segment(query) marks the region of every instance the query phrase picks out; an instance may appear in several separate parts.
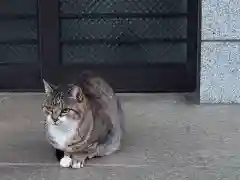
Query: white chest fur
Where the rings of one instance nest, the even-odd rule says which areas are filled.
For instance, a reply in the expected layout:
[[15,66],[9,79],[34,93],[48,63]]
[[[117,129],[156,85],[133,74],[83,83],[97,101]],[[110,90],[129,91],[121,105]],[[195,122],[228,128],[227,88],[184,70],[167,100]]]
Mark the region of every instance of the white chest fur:
[[47,130],[48,135],[50,135],[55,144],[51,144],[56,148],[60,149],[64,149],[66,145],[70,138],[72,138],[76,132],[76,131],[78,127],[78,122],[70,119],[66,119],[66,117],[60,117],[59,122],[57,125],[54,124],[50,116],[48,116],[47,119]]

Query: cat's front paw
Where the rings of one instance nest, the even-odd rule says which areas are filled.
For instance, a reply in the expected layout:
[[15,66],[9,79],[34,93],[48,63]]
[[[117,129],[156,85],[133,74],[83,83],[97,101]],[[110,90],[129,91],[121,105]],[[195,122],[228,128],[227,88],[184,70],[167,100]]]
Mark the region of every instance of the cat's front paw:
[[85,166],[85,161],[86,159],[85,158],[79,161],[80,160],[73,160],[72,164],[72,168],[78,169],[79,168],[83,168],[84,164]]
[[60,161],[60,166],[66,168],[70,167],[72,164],[72,159],[68,156],[64,156]]

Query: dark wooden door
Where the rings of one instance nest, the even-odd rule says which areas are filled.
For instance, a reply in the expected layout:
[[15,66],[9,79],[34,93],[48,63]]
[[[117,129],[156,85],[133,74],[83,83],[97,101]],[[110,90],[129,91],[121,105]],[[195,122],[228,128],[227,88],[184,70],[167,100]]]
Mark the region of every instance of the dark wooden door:
[[0,3],[0,91],[35,91],[41,89],[41,63],[39,58],[38,35],[37,0],[22,0],[21,2],[17,0],[2,0]]

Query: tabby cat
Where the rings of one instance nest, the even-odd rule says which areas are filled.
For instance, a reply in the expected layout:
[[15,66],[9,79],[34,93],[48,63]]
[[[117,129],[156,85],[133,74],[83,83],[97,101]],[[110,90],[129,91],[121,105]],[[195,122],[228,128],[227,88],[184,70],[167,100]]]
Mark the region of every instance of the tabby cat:
[[110,86],[106,81],[99,76],[89,72],[85,72],[80,75],[75,82],[68,84],[62,84],[58,86],[52,85],[43,80],[45,89],[46,97],[42,105],[42,109],[46,118],[45,123],[45,127],[47,138],[52,146],[56,149],[56,154],[59,158],[61,167],[80,168],[84,166],[86,160],[95,157],[108,155],[120,149],[121,140],[124,130],[124,114],[119,100]]

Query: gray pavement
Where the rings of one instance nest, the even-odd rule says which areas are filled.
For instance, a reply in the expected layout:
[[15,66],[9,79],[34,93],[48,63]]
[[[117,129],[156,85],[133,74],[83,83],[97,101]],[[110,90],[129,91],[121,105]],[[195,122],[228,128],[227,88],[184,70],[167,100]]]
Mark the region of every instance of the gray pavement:
[[31,93],[17,94],[7,94],[0,94],[0,180],[69,180],[67,179],[76,180],[80,179],[89,180],[111,179],[116,180],[156,179],[163,180],[218,180],[216,179],[236,180],[240,179],[240,106],[236,105],[190,105],[185,103],[182,95],[170,94],[161,95],[153,94],[146,95],[126,94],[119,95],[123,104],[126,115],[126,120],[127,132],[124,138],[122,150],[107,157],[99,158],[89,162],[83,169],[72,170],[59,168],[51,147],[45,139],[43,129],[43,117],[40,106],[44,95]]

